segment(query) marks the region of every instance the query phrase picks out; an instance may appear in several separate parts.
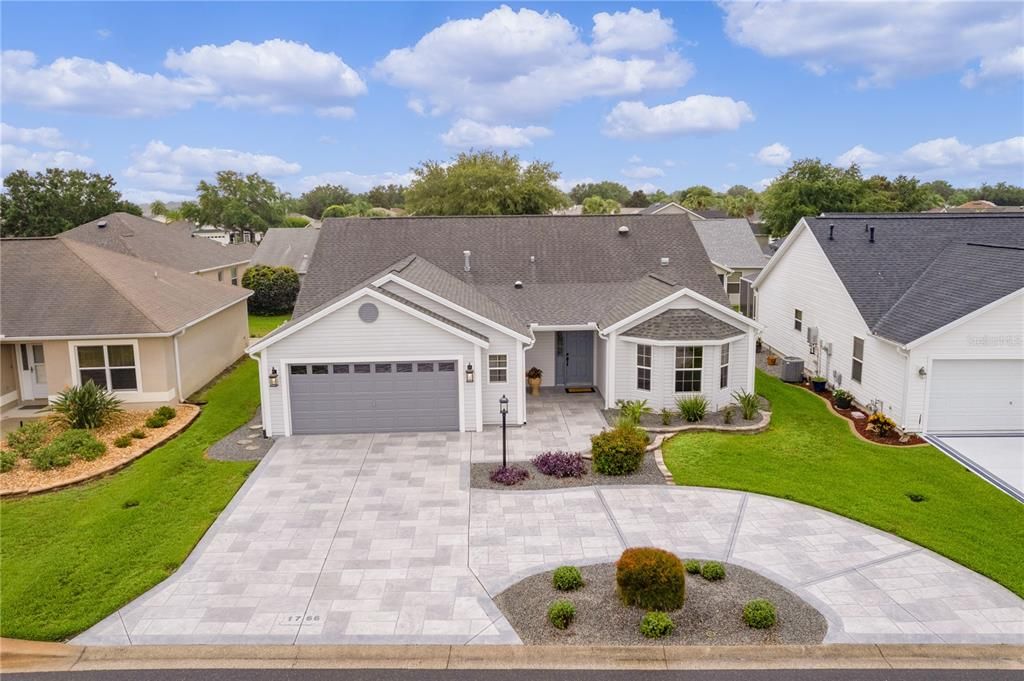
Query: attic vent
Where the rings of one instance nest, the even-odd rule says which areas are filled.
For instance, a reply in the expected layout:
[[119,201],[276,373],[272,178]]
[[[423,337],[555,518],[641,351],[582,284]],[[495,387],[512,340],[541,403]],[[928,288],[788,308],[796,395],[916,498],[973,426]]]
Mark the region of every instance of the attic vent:
[[875,229],[874,227],[870,227],[869,232],[869,243],[875,243]]
[[523,287],[523,282],[520,280],[518,280],[514,282],[514,288],[518,289],[522,289]]
[[829,235],[828,239],[830,240],[834,240],[834,224],[830,223],[829,228]]
[[97,228],[102,229],[106,228],[108,223],[104,220],[97,222]]
[[471,271],[471,266],[470,262],[471,252],[470,250],[463,250],[464,260],[464,270],[467,272]]
[[662,257],[661,259],[660,257],[660,264],[663,268],[668,266],[670,262],[670,258],[666,257]]
[[619,235],[623,236],[627,236],[630,232],[630,228],[626,225],[622,225],[617,230]]

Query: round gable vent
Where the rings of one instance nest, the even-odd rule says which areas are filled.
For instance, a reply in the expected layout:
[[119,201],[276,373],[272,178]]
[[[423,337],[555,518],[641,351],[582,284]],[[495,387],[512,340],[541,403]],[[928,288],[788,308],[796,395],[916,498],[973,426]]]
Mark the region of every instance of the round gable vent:
[[358,310],[358,315],[361,320],[366,323],[372,323],[378,318],[379,314],[378,307],[372,303],[363,303]]

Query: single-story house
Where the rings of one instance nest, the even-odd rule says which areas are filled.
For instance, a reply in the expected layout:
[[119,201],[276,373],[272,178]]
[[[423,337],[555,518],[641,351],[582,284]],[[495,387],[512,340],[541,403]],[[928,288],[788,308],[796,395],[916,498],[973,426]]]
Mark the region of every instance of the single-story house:
[[769,257],[764,254],[745,218],[715,219],[694,220],[693,225],[706,250],[720,280],[725,288],[731,305],[747,313],[745,307],[741,305],[741,284],[742,280],[753,281],[767,264]]
[[917,213],[909,214],[829,214],[801,220],[755,282],[757,318],[764,326],[763,340],[779,354],[803,358],[806,372],[826,377],[831,385],[851,392],[860,405],[887,413],[904,431],[932,433],[991,432],[1024,432],[1024,216],[1004,213],[987,214]]
[[320,234],[320,228],[273,228],[268,230],[257,248],[251,260],[251,265],[266,265],[274,267],[285,266],[290,267],[298,273],[301,279],[306,273]]
[[677,397],[703,394],[715,409],[731,402],[734,390],[753,390],[756,322],[733,311],[702,244],[687,215],[651,216],[596,215],[592,216],[423,217],[325,220],[291,321],[250,346],[249,353],[260,361],[263,426],[272,435],[349,432],[441,430],[472,431],[501,422],[500,399],[506,397],[509,424],[522,424],[531,417],[525,373],[532,366],[542,370],[545,386],[599,392],[608,408],[620,400],[644,399],[654,409],[674,408]]
[[59,239],[72,240],[173,268],[220,282],[240,285],[242,275],[248,266],[256,247],[252,244],[222,244],[210,239],[193,236],[191,223],[181,221],[168,224],[122,212],[117,212],[78,226],[59,235]]
[[46,237],[0,240],[0,374],[2,378],[0,404],[6,412],[27,405],[45,404],[66,388],[90,380],[113,391],[125,403],[173,402],[186,398],[243,355],[248,339],[246,300],[252,292],[186,273],[162,264],[149,262],[70,239]]

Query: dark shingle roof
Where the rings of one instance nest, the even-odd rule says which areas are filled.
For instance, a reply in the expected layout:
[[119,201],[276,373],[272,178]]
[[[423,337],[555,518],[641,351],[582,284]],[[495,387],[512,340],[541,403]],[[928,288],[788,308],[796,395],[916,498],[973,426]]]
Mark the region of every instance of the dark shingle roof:
[[670,309],[640,323],[623,332],[624,335],[653,340],[677,341],[722,340],[736,336],[743,332],[738,328],[716,318],[701,310],[693,309]]
[[[359,219],[326,219],[295,309],[295,317],[302,316],[412,255],[409,275],[444,297],[499,322],[497,308],[512,316],[502,323],[526,334],[524,323],[614,322],[684,286],[726,306],[727,301],[705,251],[687,215],[590,215],[581,217],[537,216]],[[463,250],[470,250],[471,271],[465,272]],[[630,228],[627,237],[617,233],[622,224]],[[667,267],[659,263],[663,257],[670,258]],[[523,289],[514,288],[515,281],[523,281]]]
[[166,266],[141,260],[71,240],[46,238],[3,240],[0,246],[0,333],[9,338],[169,333],[233,303],[245,300],[252,293],[245,289],[216,282]]
[[[255,246],[251,244],[238,244],[224,245],[203,237],[193,237],[187,223],[176,223],[168,224],[122,212],[118,212],[81,225],[61,234],[59,238],[81,242],[111,251],[175,268],[185,272],[195,272],[249,262],[255,250]],[[101,222],[106,222],[105,228],[98,227]]]
[[[908,343],[1024,287],[1024,216],[1004,213],[952,214],[915,213],[911,214],[832,214],[806,219],[807,223],[850,295],[868,326],[873,332],[897,342]],[[875,243],[870,243],[867,227],[875,227]],[[829,225],[834,225],[834,239],[829,241]]]
[[319,229],[308,228],[274,228],[267,230],[252,257],[251,264],[261,264],[275,267],[284,266],[290,267],[300,274],[305,274],[319,238]]

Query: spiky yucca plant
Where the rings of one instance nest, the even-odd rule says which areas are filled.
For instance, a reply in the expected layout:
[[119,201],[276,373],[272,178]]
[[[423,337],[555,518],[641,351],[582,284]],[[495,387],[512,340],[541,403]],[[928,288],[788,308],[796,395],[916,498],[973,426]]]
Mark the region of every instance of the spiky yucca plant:
[[123,412],[122,402],[112,393],[90,380],[83,385],[68,388],[61,392],[51,405],[51,409],[59,421],[68,428],[79,429],[92,429],[103,425],[112,414]]

